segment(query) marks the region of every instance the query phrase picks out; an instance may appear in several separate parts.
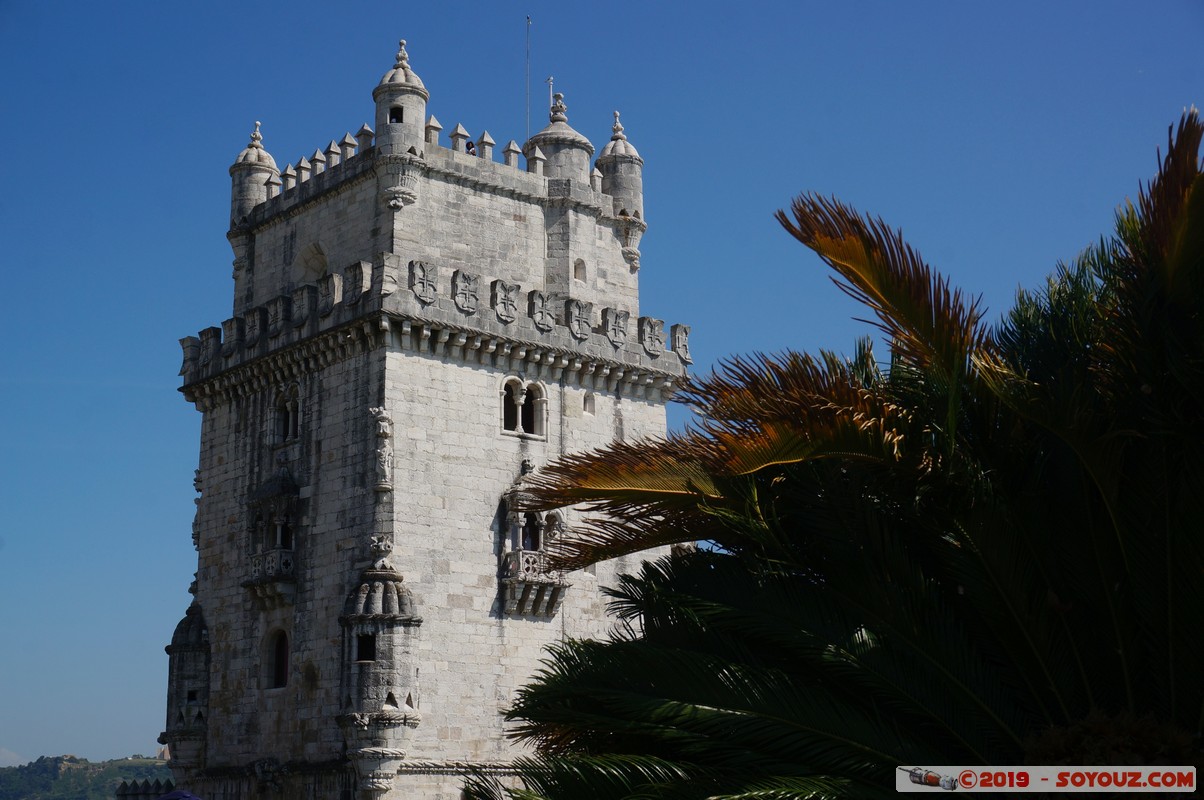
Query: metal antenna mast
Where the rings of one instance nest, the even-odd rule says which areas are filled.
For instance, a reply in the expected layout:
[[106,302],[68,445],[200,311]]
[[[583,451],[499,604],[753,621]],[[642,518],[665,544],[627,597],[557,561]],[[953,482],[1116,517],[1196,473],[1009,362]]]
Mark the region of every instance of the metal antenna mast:
[[531,30],[532,20],[530,15],[526,15],[526,73],[525,77],[526,95],[526,138],[530,140],[530,97],[531,93],[530,76],[530,62]]

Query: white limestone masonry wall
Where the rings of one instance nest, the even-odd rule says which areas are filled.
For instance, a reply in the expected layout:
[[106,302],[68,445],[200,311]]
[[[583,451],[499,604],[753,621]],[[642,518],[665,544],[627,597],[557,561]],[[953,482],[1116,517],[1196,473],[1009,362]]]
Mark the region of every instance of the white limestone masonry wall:
[[458,798],[462,777],[470,767],[505,775],[517,749],[505,736],[503,714],[550,644],[565,637],[601,637],[611,628],[600,589],[639,564],[634,558],[563,576],[547,570],[541,555],[547,539],[580,522],[580,511],[564,508],[557,519],[525,518],[505,505],[525,474],[557,456],[665,431],[665,403],[690,362],[687,327],[640,315],[638,246],[644,231],[641,160],[615,116],[614,135],[590,169],[593,145],[569,126],[563,95],[555,95],[547,126],[521,147],[480,134],[468,153],[469,133],[454,125],[446,148],[404,44],[373,93],[375,123],[279,170],[257,127],[230,170],[234,297],[232,317],[183,340],[183,393],[203,414],[193,539],[199,556],[193,604],[172,638],[166,731],[176,785],[215,800],[277,795],[345,799]]

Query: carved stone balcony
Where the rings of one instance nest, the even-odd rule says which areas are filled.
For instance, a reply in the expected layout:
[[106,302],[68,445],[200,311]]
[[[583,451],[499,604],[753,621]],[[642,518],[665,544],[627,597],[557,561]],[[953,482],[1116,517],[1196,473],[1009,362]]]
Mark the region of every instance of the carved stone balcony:
[[242,584],[251,589],[258,604],[263,608],[273,608],[292,603],[295,593],[295,558],[292,548],[271,548],[252,554],[250,558],[250,578]]
[[502,569],[502,582],[505,594],[505,612],[510,614],[552,617],[559,607],[569,586],[562,572],[549,569],[545,553],[541,551],[517,550],[505,554]]

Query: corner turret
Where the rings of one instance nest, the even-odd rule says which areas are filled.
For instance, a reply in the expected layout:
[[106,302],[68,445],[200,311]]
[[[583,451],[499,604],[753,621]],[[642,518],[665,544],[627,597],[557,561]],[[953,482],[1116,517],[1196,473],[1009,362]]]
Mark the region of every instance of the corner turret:
[[401,154],[411,147],[421,151],[424,145],[426,118],[426,104],[430,96],[422,81],[409,66],[409,59],[404,38],[400,43],[394,68],[386,72],[373,92],[376,109],[375,114],[376,144],[379,152],[387,154]]
[[372,538],[373,564],[362,572],[357,587],[350,592],[339,620],[343,630],[343,708],[338,720],[358,776],[361,800],[372,800],[389,791],[410,739],[422,719],[415,703],[417,639],[421,618],[416,615],[413,597],[399,572],[388,562],[392,544],[387,534]]
[[165,648],[169,656],[167,727],[157,740],[170,748],[173,777],[178,782],[187,782],[204,764],[208,732],[207,725],[209,686],[210,651],[207,627],[199,604],[194,600],[177,626],[170,645]]
[[643,161],[634,147],[628,141],[620,120],[620,113],[616,110],[614,114],[613,134],[610,141],[603,148],[596,162],[596,166],[602,174],[601,190],[614,199],[614,214],[619,217],[628,215],[643,220],[642,168]]
[[269,182],[273,181],[278,182],[280,173],[273,158],[262,146],[261,123],[256,121],[248,146],[240,152],[229,169],[232,181],[231,228],[235,228],[244,222],[247,216],[254,207],[270,198]]
[[563,93],[555,93],[550,111],[550,124],[527,141],[523,147],[523,153],[529,160],[535,152],[541,151],[546,159],[543,169],[546,176],[553,179],[572,178],[588,185],[590,168],[589,161],[595,149],[588,139],[567,124],[567,108],[563,101]]

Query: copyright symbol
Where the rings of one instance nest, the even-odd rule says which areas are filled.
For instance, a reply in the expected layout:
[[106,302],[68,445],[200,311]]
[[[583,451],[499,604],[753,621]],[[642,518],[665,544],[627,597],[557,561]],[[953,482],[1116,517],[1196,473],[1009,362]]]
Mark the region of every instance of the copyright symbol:
[[976,772],[969,770],[964,770],[959,774],[958,778],[960,785],[964,788],[974,788],[977,783]]

